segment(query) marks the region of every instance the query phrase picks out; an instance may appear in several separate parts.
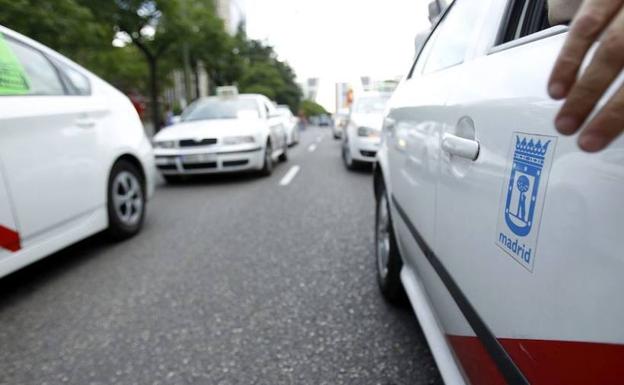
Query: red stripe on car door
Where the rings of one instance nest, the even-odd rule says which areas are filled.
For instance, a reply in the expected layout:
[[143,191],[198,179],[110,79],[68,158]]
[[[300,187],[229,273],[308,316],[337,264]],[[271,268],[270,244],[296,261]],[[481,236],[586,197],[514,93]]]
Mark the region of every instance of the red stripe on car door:
[[[613,384],[619,384],[623,382],[624,376],[624,345],[601,343],[545,340],[533,340],[500,338],[499,341],[531,384],[564,384],[568,385]],[[467,375],[473,385],[494,385],[505,384],[504,379],[477,337],[455,336],[447,336]]]
[[15,231],[0,225],[0,248],[8,249],[13,252],[18,252],[21,248],[19,233]]

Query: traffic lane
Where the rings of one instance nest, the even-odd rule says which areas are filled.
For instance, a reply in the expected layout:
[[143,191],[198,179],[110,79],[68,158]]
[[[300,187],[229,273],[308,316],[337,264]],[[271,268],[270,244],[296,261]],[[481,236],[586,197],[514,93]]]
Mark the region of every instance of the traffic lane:
[[[291,161],[276,168],[273,177],[261,178],[250,175],[199,178],[178,186],[162,185],[150,205],[144,231],[131,241],[111,245],[97,236],[0,282],[0,345],[0,383],[160,383],[167,384],[198,383],[246,384],[435,383],[440,381],[424,340],[410,311],[386,306],[377,292],[372,255],[372,198],[370,173],[347,173],[340,163],[338,142],[331,142],[328,130],[311,130],[303,132],[301,145],[290,150]],[[295,163],[302,169],[287,186],[279,186],[279,181]],[[306,150],[323,133],[324,138],[313,153]]]

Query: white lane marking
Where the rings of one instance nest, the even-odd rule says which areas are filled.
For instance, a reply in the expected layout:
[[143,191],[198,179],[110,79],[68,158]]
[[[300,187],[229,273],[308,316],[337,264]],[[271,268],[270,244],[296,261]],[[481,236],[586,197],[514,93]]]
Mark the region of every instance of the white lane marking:
[[282,186],[286,186],[291,183],[291,182],[300,170],[300,166],[299,165],[295,165],[290,168],[290,169],[281,180],[279,183]]
[[324,135],[319,135],[316,140],[319,144],[324,138]]
[[310,146],[309,144],[308,151],[311,152],[315,151],[317,147],[316,144],[311,144]]

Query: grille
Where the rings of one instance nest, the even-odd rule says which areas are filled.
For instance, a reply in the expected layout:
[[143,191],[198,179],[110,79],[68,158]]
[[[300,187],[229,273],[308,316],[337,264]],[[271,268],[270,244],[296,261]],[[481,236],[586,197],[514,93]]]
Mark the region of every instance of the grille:
[[198,140],[192,139],[188,139],[180,140],[179,145],[181,147],[197,147],[202,146],[213,145],[217,143],[217,139],[215,138],[209,138],[207,139]]
[[367,157],[374,157],[376,156],[376,152],[374,151],[366,151],[362,150],[361,152],[360,150],[361,155]]
[[223,164],[224,167],[229,167],[240,166],[248,164],[250,162],[247,160],[236,160],[234,161],[224,161]]
[[163,170],[176,170],[177,168],[175,164],[170,164],[168,165],[157,165],[157,168]]
[[185,164],[183,165],[184,169],[188,170],[205,169],[216,168],[218,163],[214,162],[209,162],[207,163],[201,163]]

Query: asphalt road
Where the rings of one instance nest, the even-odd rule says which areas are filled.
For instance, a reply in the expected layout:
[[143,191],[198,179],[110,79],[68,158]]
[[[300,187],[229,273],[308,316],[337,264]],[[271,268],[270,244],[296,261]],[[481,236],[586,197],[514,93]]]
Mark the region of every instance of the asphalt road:
[[[302,143],[290,150],[290,161],[279,165],[270,178],[247,175],[202,178],[175,186],[160,185],[155,198],[149,205],[144,231],[134,239],[113,245],[99,235],[61,252],[0,281],[0,384],[270,384],[440,384],[441,380],[411,308],[395,308],[384,303],[376,286],[373,253],[373,200],[370,172],[347,172],[342,165],[339,153],[340,145],[327,129],[309,129],[302,134]],[[301,169],[287,186],[278,183],[295,164]]]

